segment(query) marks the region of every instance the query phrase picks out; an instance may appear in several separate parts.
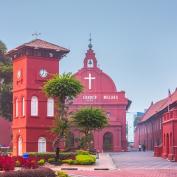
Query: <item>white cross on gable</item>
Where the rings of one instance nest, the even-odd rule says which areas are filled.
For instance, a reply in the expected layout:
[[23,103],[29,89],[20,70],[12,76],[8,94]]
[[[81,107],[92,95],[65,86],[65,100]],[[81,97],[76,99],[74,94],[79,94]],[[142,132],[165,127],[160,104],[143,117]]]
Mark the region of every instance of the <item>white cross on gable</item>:
[[94,76],[93,78],[89,72],[89,76],[84,78],[85,80],[86,78],[89,82],[89,90],[93,89],[92,88],[92,80],[96,79],[95,78]]

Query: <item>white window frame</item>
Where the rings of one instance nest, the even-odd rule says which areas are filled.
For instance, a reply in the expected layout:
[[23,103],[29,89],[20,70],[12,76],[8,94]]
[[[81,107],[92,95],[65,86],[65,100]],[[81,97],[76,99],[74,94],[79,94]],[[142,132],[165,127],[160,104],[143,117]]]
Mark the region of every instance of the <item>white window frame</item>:
[[25,116],[25,99],[26,98],[22,97],[22,116]]
[[42,137],[39,137],[38,140],[38,152],[41,153],[45,153],[46,151],[46,138]]
[[52,98],[48,98],[47,103],[47,116],[49,117],[53,117],[54,115],[54,99]]
[[31,116],[38,116],[38,97],[34,96],[32,96],[31,101]]
[[18,117],[19,116],[18,103],[18,98],[16,98],[15,101],[15,117]]
[[22,156],[23,152],[23,141],[21,136],[19,136],[18,141],[18,156]]

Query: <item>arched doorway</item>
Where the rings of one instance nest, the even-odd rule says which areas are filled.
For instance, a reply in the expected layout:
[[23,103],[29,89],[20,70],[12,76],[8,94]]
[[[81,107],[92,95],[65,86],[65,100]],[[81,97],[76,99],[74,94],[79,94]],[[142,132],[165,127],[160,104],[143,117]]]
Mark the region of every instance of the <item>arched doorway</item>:
[[38,152],[42,153],[46,152],[46,139],[44,137],[40,137],[38,140]]
[[112,151],[113,149],[113,134],[110,132],[106,132],[103,137],[103,150],[106,151]]
[[18,156],[22,156],[22,138],[23,137],[19,136],[18,141]]

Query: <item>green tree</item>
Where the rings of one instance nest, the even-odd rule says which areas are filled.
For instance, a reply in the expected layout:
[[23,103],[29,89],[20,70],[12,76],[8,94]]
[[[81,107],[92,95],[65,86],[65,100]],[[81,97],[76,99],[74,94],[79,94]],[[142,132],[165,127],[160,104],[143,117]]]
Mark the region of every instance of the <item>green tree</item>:
[[73,100],[78,94],[82,92],[83,88],[82,84],[70,73],[65,73],[61,75],[54,75],[52,79],[49,80],[44,84],[43,89],[45,93],[48,97],[52,97],[57,99],[58,101],[58,114],[57,114],[55,119],[54,126],[51,130],[56,136],[56,137],[53,142],[53,146],[55,147],[60,141],[61,139],[65,138],[67,133],[68,127],[68,109]]
[[108,125],[108,120],[106,115],[104,111],[102,109],[98,108],[90,107],[85,107],[87,108],[82,108],[73,114],[75,115],[72,116],[72,120],[71,120],[74,125],[74,126],[78,127],[83,134],[84,136],[80,138],[81,143],[81,147],[82,146],[87,149],[89,149],[91,146],[92,137],[92,133],[94,130],[98,130],[103,128]]
[[7,119],[11,120],[12,118],[12,64],[11,60],[7,57],[6,56],[6,51],[7,49],[5,44],[1,41],[0,42],[0,115],[6,118]]

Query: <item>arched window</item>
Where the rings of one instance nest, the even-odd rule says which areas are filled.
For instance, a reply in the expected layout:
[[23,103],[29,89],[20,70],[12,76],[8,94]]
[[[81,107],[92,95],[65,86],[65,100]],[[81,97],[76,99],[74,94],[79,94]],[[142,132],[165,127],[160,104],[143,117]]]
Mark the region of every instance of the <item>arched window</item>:
[[38,152],[42,153],[46,152],[46,139],[44,137],[40,137],[38,140]]
[[16,98],[15,103],[15,116],[18,117],[19,116],[18,107],[18,98]]
[[21,156],[22,154],[22,138],[23,137],[19,136],[18,141],[18,156]]
[[88,69],[89,68],[93,68],[93,60],[92,59],[88,59],[87,64]]
[[38,116],[38,98],[35,96],[33,96],[31,100],[31,116]]
[[25,116],[25,100],[23,96],[22,99],[22,116]]
[[47,103],[47,116],[49,117],[53,117],[54,115],[54,99],[52,98],[48,98]]

